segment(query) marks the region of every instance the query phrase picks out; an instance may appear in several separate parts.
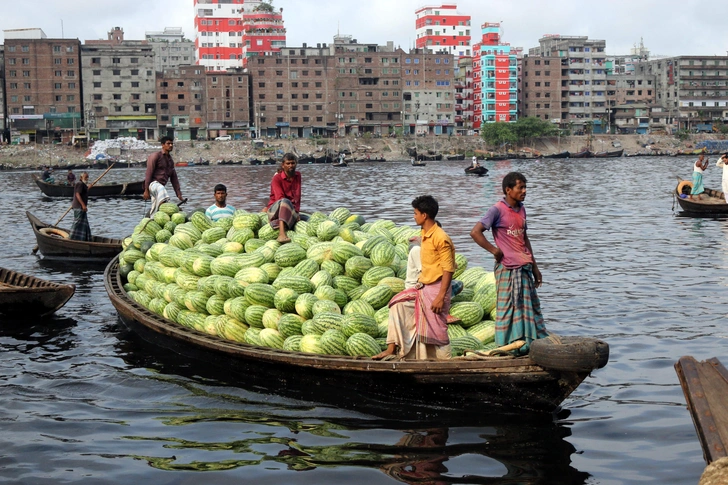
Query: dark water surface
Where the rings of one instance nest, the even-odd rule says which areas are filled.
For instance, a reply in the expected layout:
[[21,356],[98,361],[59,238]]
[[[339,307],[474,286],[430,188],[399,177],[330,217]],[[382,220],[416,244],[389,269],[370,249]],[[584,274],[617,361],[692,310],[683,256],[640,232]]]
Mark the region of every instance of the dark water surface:
[[[76,296],[51,321],[2,322],[0,333],[0,483],[54,484],[63,483],[303,483],[307,484],[454,483],[520,484],[553,483],[614,484],[630,483],[695,484],[704,468],[700,447],[672,364],[681,356],[720,357],[726,363],[726,272],[728,265],[728,221],[676,217],[671,208],[676,174],[690,176],[692,160],[681,158],[488,162],[489,177],[465,177],[462,162],[430,162],[422,169],[403,163],[362,163],[343,169],[314,164],[300,167],[304,178],[303,211],[328,211],[344,205],[369,218],[387,218],[412,225],[410,200],[428,192],[441,200],[440,220],[470,264],[491,267],[493,260],[471,242],[468,233],[483,212],[501,196],[500,181],[507,171],[520,170],[528,177],[529,233],[545,279],[540,294],[548,328],[556,333],[599,337],[611,344],[611,363],[588,378],[564,404],[564,411],[552,420],[491,416],[485,408],[481,418],[462,421],[452,416],[435,416],[423,421],[396,421],[300,399],[285,392],[276,393],[258,381],[234,378],[228,369],[210,369],[196,361],[145,343],[121,326],[102,286],[102,268],[50,264],[30,254],[35,241],[23,211],[30,209],[44,221],[55,222],[71,202],[41,197],[28,172],[0,173],[0,265],[77,286]],[[229,202],[240,209],[259,210],[266,203],[272,167],[227,166],[179,169],[183,190],[194,207],[212,204],[212,186],[220,181],[228,185]],[[89,203],[92,232],[112,236],[128,235],[144,212],[142,199],[100,199]],[[140,169],[111,170],[108,180],[126,181],[143,177]],[[705,184],[711,188],[720,186],[720,172],[707,170]]]

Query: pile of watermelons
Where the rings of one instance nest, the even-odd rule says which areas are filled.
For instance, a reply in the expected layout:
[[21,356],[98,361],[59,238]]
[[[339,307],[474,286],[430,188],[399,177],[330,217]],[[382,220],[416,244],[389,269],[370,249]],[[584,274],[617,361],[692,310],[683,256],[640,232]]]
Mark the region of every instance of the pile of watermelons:
[[[338,208],[328,215],[316,211],[288,232],[291,242],[282,245],[276,241],[279,232],[268,225],[267,214],[236,211],[234,217],[213,222],[200,210],[187,217],[174,203],[165,203],[151,219],[145,218],[136,227],[131,237],[125,239],[119,261],[125,291],[131,299],[158,315],[178,324],[227,339],[259,346],[319,354],[359,356],[372,356],[386,348],[388,301],[404,288],[410,237],[419,234],[419,228],[398,225],[386,219],[368,222],[344,208]],[[480,267],[468,268],[464,255],[456,254],[457,270],[454,276],[463,282],[464,290],[452,300],[450,314],[461,321],[448,327],[453,355],[461,355],[466,350],[494,348],[495,282],[493,274]]]

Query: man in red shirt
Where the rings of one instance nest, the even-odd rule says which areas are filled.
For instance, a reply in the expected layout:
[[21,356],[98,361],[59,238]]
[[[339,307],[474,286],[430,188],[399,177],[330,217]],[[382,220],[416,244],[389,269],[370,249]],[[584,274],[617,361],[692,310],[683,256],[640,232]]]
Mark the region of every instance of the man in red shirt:
[[275,174],[271,182],[270,198],[267,208],[268,218],[272,227],[279,230],[278,242],[287,244],[290,240],[286,234],[286,230],[292,230],[299,218],[301,195],[301,173],[296,171],[297,163],[297,157],[292,153],[286,153],[283,157],[281,171]]
[[170,200],[165,187],[168,180],[171,180],[175,193],[181,202],[183,199],[179,182],[176,172],[174,162],[170,154],[173,148],[173,140],[170,136],[165,136],[160,139],[162,146],[162,150],[153,154],[148,157],[145,178],[143,199],[147,200],[152,196],[152,206],[150,210],[149,216],[153,215],[159,208],[161,204]]

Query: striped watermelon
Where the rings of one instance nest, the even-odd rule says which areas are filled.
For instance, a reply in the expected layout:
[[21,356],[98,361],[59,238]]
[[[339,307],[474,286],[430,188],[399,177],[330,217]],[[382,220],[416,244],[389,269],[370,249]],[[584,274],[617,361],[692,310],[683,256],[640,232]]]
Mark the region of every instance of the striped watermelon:
[[284,339],[278,331],[274,329],[270,328],[266,328],[260,331],[259,338],[262,346],[278,349],[282,349],[284,344]]
[[226,315],[218,317],[218,335],[229,340],[240,342],[244,342],[244,335],[249,327],[245,324],[236,319],[230,317]]
[[364,293],[370,289],[372,288],[366,285],[361,285],[357,287],[352,289],[347,292],[347,295],[351,301],[359,300]]
[[245,297],[251,305],[260,305],[269,308],[274,308],[274,301],[277,290],[272,286],[268,284],[256,283],[250,283],[245,289]]
[[389,240],[387,238],[380,235],[369,235],[368,239],[365,240],[361,247],[363,253],[365,257],[369,258],[374,247],[379,244],[384,243],[389,243]]
[[185,306],[191,311],[207,314],[206,305],[208,299],[204,293],[199,291],[188,291],[185,296]]
[[251,327],[260,328],[264,328],[262,320],[264,314],[268,309],[267,307],[259,305],[249,305],[245,311],[245,317],[244,321]]
[[326,270],[333,277],[339,276],[344,274],[344,267],[339,263],[332,260],[325,260],[320,263],[322,270]]
[[308,319],[303,322],[301,326],[301,331],[302,335],[316,334],[318,335],[313,319]]
[[225,306],[225,314],[239,321],[244,323],[248,323],[245,317],[247,309],[251,306],[244,297],[237,297],[226,301]]
[[321,313],[335,313],[340,314],[341,310],[334,300],[318,300],[313,303],[312,310],[314,316],[315,316]]
[[397,294],[405,289],[405,280],[402,279],[395,276],[391,277],[386,277],[381,279],[377,284],[382,285],[388,286],[392,290],[393,294]]
[[277,278],[281,271],[280,267],[274,263],[265,263],[260,266],[260,269],[264,271],[268,276],[268,283],[271,283]]
[[334,294],[334,301],[337,305],[339,308],[343,308],[348,302],[349,300],[348,296],[344,291],[339,289],[335,289]]
[[368,303],[376,310],[386,306],[394,294],[389,286],[383,285],[378,285],[362,293],[360,298]]
[[299,352],[301,351],[300,345],[303,338],[303,335],[292,335],[287,337],[283,345],[283,350]]
[[252,231],[257,231],[261,226],[261,222],[259,217],[255,214],[245,213],[240,214],[236,214],[233,218],[233,228],[240,230],[241,229],[248,229]]
[[450,341],[452,356],[461,356],[467,350],[471,350],[476,351],[482,349],[482,343],[476,338],[469,334],[462,337],[455,338]]
[[226,299],[221,296],[217,295],[213,295],[208,298],[206,305],[206,310],[208,314],[213,315],[220,315],[224,314],[224,304]]
[[224,252],[222,247],[218,244],[210,244],[204,243],[197,246],[196,245],[196,249],[205,254],[214,258],[220,255]]
[[359,281],[355,280],[355,279],[348,276],[343,275],[333,276],[332,282],[332,286],[337,289],[340,289],[347,293],[360,285]]
[[177,322],[178,313],[184,308],[175,302],[169,302],[165,307],[162,314],[165,318],[174,322]]
[[333,329],[340,329],[343,322],[343,316],[337,313],[327,312],[323,312],[314,315],[313,320],[313,330],[319,335],[323,334],[326,330]]
[[455,257],[456,269],[453,275],[453,279],[458,279],[463,272],[467,269],[468,263],[467,259],[461,254],[456,252]]
[[473,301],[475,291],[471,288],[467,288],[463,287],[463,288],[459,294],[451,298],[451,303],[454,303],[468,301]]
[[328,300],[335,301],[335,290],[333,287],[326,285],[321,285],[314,291],[314,295],[320,300]]
[[341,225],[343,225],[351,215],[350,210],[344,207],[340,207],[333,210],[329,215],[329,219],[336,221]]
[[260,340],[260,333],[262,330],[261,328],[251,327],[245,332],[244,339],[245,343],[252,345],[258,346],[262,346],[262,342]]
[[174,214],[179,212],[179,208],[177,204],[169,202],[165,202],[159,206],[159,211],[164,213],[170,216]]
[[360,299],[358,299],[347,303],[343,308],[342,312],[344,315],[355,314],[367,315],[373,317],[375,316],[375,311],[373,307],[368,303]]
[[[317,289],[321,286],[333,286],[333,279],[329,272],[325,270],[320,270],[313,275],[310,279],[315,288]],[[311,261],[310,259],[306,261]]]
[[370,254],[370,258],[372,263],[376,266],[388,266],[394,261],[395,255],[395,247],[391,244],[384,242],[376,245],[372,248]]
[[355,333],[347,339],[345,346],[348,355],[353,356],[362,356],[371,357],[381,352],[381,349],[379,345],[373,337],[364,333]]
[[[260,267],[266,263],[266,259],[264,255],[256,250],[255,252],[248,254],[239,254],[231,256],[240,269],[250,267]],[[224,253],[222,257],[226,256]]]
[[309,293],[300,294],[296,300],[295,307],[296,313],[306,319],[309,319],[313,317],[313,305],[318,299],[313,294]]
[[212,274],[233,277],[241,269],[241,265],[237,262],[237,256],[223,253],[222,255],[215,258],[210,264],[210,270]]
[[201,240],[206,243],[210,244],[215,242],[225,237],[226,236],[226,232],[223,228],[219,227],[212,227],[202,232],[201,236]]
[[320,265],[326,260],[331,260],[333,257],[333,249],[334,243],[330,242],[321,242],[311,245],[306,253],[306,257],[315,261]]
[[213,227],[213,223],[211,219],[207,217],[204,213],[200,211],[196,211],[191,215],[190,220],[191,222],[201,233]]
[[377,322],[380,323],[388,320],[389,311],[389,307],[386,305],[381,308],[375,311],[374,317]]
[[459,303],[452,304],[450,308],[450,315],[461,320],[463,328],[467,328],[479,323],[482,320],[484,312],[480,304],[473,302],[457,302]]
[[176,258],[184,251],[174,246],[169,244],[159,251],[159,261],[163,264],[168,267],[177,267]]
[[187,234],[194,245],[199,239],[200,241],[202,232],[197,229],[192,223],[179,224],[181,225],[176,226],[175,230],[174,235]]
[[342,331],[335,329],[328,329],[320,336],[320,345],[324,354],[331,355],[347,355],[345,346],[347,338]]
[[278,321],[278,330],[284,338],[294,335],[301,335],[302,333],[301,327],[305,319],[298,315],[291,313],[286,313],[282,315]]
[[299,295],[295,290],[288,288],[282,288],[276,291],[273,301],[275,308],[285,313],[290,313],[295,311],[296,307],[296,302]]
[[237,242],[232,241],[228,241],[221,246],[221,253],[234,253],[241,254],[244,250],[243,245]]
[[171,221],[176,224],[179,225],[183,224],[187,221],[187,217],[185,213],[181,212],[178,212],[171,214]]
[[244,286],[247,286],[252,283],[258,283],[269,284],[269,276],[263,269],[255,267],[246,267],[248,268],[243,268],[235,274],[234,279]]
[[461,324],[453,323],[452,324],[448,324],[447,329],[448,336],[450,340],[457,338],[466,336],[468,333],[465,328],[463,328]]
[[495,340],[495,322],[490,320],[484,320],[471,327],[467,329],[467,333],[477,338],[482,344],[487,344]]
[[477,303],[483,308],[484,314],[488,314],[496,308],[497,300],[497,292],[495,286],[488,286],[488,287],[475,291],[472,300]]
[[303,336],[300,341],[300,351],[305,353],[320,354],[324,354],[321,344],[320,339],[321,339],[320,335],[314,334],[309,334]]
[[316,229],[316,235],[320,240],[325,241],[331,241],[334,237],[338,235],[340,227],[339,223],[335,221],[331,220],[326,220],[321,222]]
[[483,277],[488,273],[484,268],[476,266],[477,267],[472,267],[465,270],[459,275],[458,279],[462,281],[465,287],[470,288],[474,288],[481,279]]
[[334,261],[344,265],[349,259],[355,256],[359,256],[362,257],[363,255],[362,251],[358,247],[351,243],[344,240],[345,241],[339,241],[333,244],[331,253]]
[[291,274],[303,276],[310,279],[319,271],[319,265],[316,261],[308,259],[304,259],[295,265]]
[[346,261],[345,266],[345,275],[349,276],[358,281],[360,281],[365,272],[370,269],[373,265],[369,259],[365,257],[361,256],[355,256]]
[[278,237],[279,233],[279,228],[273,229],[270,224],[265,224],[259,229],[258,233],[258,238],[267,241],[274,240]]
[[344,316],[341,325],[341,331],[345,334],[347,338],[357,333],[364,333],[376,338],[379,336],[379,331],[377,323],[372,316],[361,314],[349,314]]
[[388,338],[389,324],[387,320],[384,321],[377,324],[379,335],[378,333],[378,338]]
[[309,279],[303,276],[293,275],[289,276],[280,276],[271,284],[275,289],[290,288],[300,294],[305,293],[312,293],[314,290],[313,285]]
[[251,238],[253,239],[250,239],[244,243],[244,249],[246,253],[251,253],[263,246],[265,243],[265,241],[261,239],[255,238]]
[[362,284],[373,287],[377,286],[382,279],[394,277],[395,275],[394,271],[391,268],[382,266],[374,266],[365,272],[361,279]]
[[212,274],[211,269],[211,263],[215,259],[207,255],[200,255],[193,260],[192,265],[192,272],[196,275],[201,277],[204,276],[208,276]]
[[226,236],[228,240],[232,242],[236,242],[244,246],[247,242],[255,237],[254,233],[251,229],[247,228],[235,229],[237,228],[233,228],[229,230]]
[[265,328],[278,329],[278,323],[282,315],[282,312],[275,308],[272,308],[265,311],[262,318],[262,323]]
[[224,276],[218,275],[214,280],[215,293],[226,298],[226,299],[234,297],[233,289],[234,279],[228,276]]
[[306,258],[307,252],[298,244],[292,242],[280,246],[275,252],[274,260],[277,265],[282,268],[295,266]]

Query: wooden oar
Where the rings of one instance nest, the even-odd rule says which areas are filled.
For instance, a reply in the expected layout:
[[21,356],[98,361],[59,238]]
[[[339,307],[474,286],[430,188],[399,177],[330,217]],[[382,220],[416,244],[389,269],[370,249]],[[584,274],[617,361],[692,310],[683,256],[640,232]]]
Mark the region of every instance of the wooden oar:
[[[95,180],[88,186],[89,189],[95,185],[102,178],[109,172],[116,162],[112,162],[106,170]],[[62,216],[58,220],[52,227],[57,227],[58,225],[73,208],[73,203]],[[39,248],[37,244],[32,250],[32,254],[36,254]],[[74,195],[75,198],[75,192]]]

